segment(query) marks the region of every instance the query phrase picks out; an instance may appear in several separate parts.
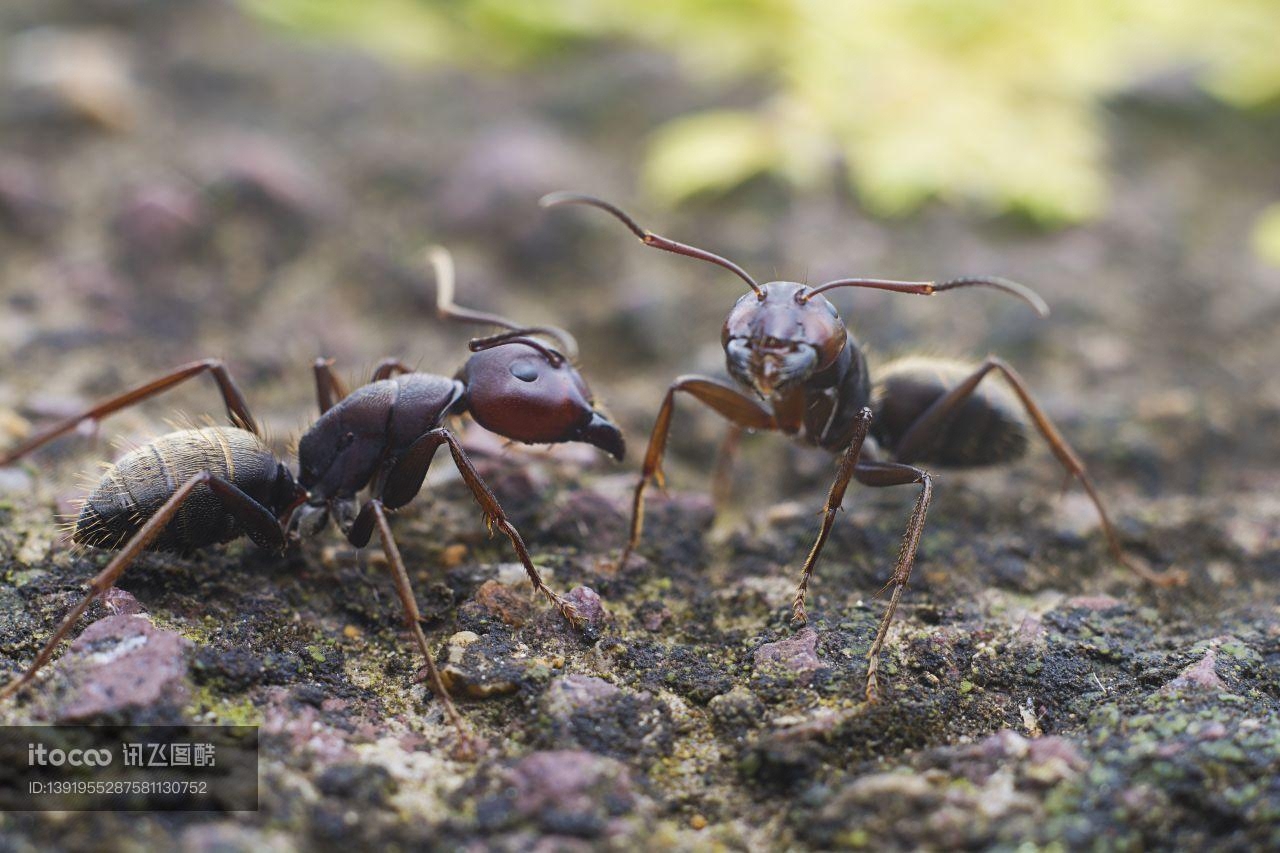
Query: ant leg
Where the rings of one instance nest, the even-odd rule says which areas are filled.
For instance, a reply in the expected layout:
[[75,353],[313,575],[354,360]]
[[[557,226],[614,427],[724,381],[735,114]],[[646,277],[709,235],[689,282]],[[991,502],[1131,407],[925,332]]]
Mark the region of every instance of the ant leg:
[[332,406],[346,397],[349,393],[345,384],[333,369],[334,360],[329,358],[317,358],[314,364],[314,369],[318,406],[321,415],[327,412]]
[[204,372],[211,373],[218,385],[232,424],[256,434],[260,434],[243,395],[220,359],[206,359],[185,365],[170,373],[104,401],[82,413],[71,417],[49,427],[0,456],[0,467],[8,465],[87,421],[96,422],[108,415],[167,390],[194,376]]
[[861,462],[855,466],[854,475],[859,482],[870,487],[887,487],[901,485],[919,484],[921,489],[904,534],[893,575],[885,588],[893,585],[893,591],[868,654],[868,666],[866,686],[866,696],[869,703],[879,699],[878,671],[880,654],[890,625],[912,571],[933,489],[931,476],[928,472],[913,466],[891,462]]
[[364,547],[372,537],[373,527],[377,527],[403,609],[406,622],[417,646],[426,663],[426,667],[433,691],[441,701],[447,717],[458,733],[464,745],[470,743],[470,737],[442,679],[421,626],[422,619],[404,563],[389,525],[381,500],[374,498],[363,506],[348,534],[349,541],[358,548]]
[[971,375],[936,401],[916,419],[897,444],[894,458],[904,461],[920,457],[945,430],[963,404],[973,393],[983,378],[993,371],[1001,373],[1015,392],[1032,421],[1066,471],[1069,478],[1073,477],[1081,483],[1096,509],[1110,550],[1115,560],[1147,581],[1161,587],[1177,586],[1186,582],[1182,572],[1158,572],[1129,560],[1124,553],[1119,536],[1107,512],[1102,499],[1081,460],[1033,398],[1025,382],[1013,368],[997,357],[988,357]]
[[860,453],[868,432],[872,418],[871,409],[864,407],[856,416],[854,422],[854,433],[848,446],[838,461],[836,476],[831,486],[823,511],[823,520],[817,537],[804,563],[802,574],[793,602],[792,624],[802,625],[806,622],[805,599],[812,571],[828,538],[837,512],[841,507],[846,490],[859,462]]
[[390,378],[398,373],[403,374],[416,372],[413,368],[407,365],[401,360],[394,358],[385,358],[378,364],[373,373],[370,382],[376,382]]
[[737,424],[731,423],[717,453],[712,483],[712,493],[714,505],[717,511],[722,510],[732,496],[733,480],[733,467],[740,451],[741,439],[744,428]]
[[258,545],[276,550],[283,550],[285,542],[284,534],[277,521],[268,509],[255,501],[234,485],[211,474],[206,470],[188,478],[130,539],[101,572],[89,581],[87,594],[66,617],[26,671],[0,690],[0,700],[6,699],[31,681],[39,670],[47,664],[58,647],[93,601],[112,587],[123,573],[162,531],[185,502],[201,484],[207,485],[244,527],[252,540]]
[[455,436],[447,428],[437,428],[426,433],[415,442],[387,476],[380,491],[388,509],[395,509],[408,503],[420,490],[436,450],[447,443],[456,467],[482,509],[490,531],[495,526],[507,535],[535,590],[548,598],[574,627],[580,627],[581,619],[573,604],[548,587],[533,562],[522,537],[506,516],[495,495],[483,481]]
[[696,375],[680,376],[668,389],[653,428],[647,448],[641,476],[634,490],[629,540],[616,566],[623,568],[639,542],[643,530],[644,508],[644,497],[649,481],[653,479],[662,489],[664,481],[661,465],[664,455],[672,417],[676,392],[684,392],[715,411],[737,427],[755,430],[778,430],[778,425],[773,413],[735,388],[710,378]]

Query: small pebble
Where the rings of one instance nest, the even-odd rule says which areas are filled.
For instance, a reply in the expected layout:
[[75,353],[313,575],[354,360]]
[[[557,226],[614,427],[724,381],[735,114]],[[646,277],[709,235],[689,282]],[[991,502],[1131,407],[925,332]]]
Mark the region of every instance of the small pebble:
[[54,715],[59,722],[77,722],[128,711],[154,712],[163,709],[177,709],[186,704],[189,694],[187,653],[191,643],[176,633],[156,628],[148,619],[137,615],[117,615],[98,620],[83,631],[57,665],[66,675],[71,687],[59,702]]
[[811,627],[806,627],[792,637],[763,645],[756,651],[754,659],[757,669],[778,668],[792,673],[801,674],[811,673],[823,666],[817,654],[817,632]]
[[466,558],[468,553],[468,547],[464,544],[458,543],[447,546],[441,553],[441,564],[446,568],[454,568],[462,564]]

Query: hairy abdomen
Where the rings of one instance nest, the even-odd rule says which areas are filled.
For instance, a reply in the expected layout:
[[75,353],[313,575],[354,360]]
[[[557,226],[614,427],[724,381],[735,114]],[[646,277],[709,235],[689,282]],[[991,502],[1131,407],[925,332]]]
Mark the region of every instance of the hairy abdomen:
[[[977,467],[1007,463],[1019,458],[1026,452],[1028,423],[1019,401],[998,375],[987,375],[937,436],[922,451],[899,461],[950,467]],[[889,363],[879,371],[873,391],[873,433],[880,445],[896,456],[897,446],[912,425],[931,405],[973,373],[977,366],[945,359],[914,356]]]
[[[111,548],[117,547],[134,534],[186,481],[203,470],[230,482],[259,502],[268,503],[278,464],[274,455],[255,434],[233,427],[210,427],[169,433],[127,454],[109,469],[85,501],[71,536],[76,543]],[[236,521],[204,484],[194,491],[150,547],[154,550],[185,552],[236,538],[242,532]]]

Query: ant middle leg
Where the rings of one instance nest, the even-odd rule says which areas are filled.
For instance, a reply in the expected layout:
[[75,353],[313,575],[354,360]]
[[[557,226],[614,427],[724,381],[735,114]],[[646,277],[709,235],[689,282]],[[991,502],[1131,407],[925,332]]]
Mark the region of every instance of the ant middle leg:
[[[333,359],[319,358],[315,361],[314,368],[319,412],[323,414],[347,396],[349,392],[346,385],[333,369]],[[398,373],[411,373],[416,371],[397,358],[384,358],[376,367],[370,380],[371,383],[387,379]]]
[[93,601],[111,588],[124,573],[160,534],[178,511],[199,486],[206,485],[228,511],[233,514],[257,545],[282,552],[285,544],[284,532],[270,510],[254,500],[233,484],[202,470],[182,484],[130,538],[102,571],[89,581],[87,594],[68,614],[25,672],[0,690],[0,700],[7,698],[29,683],[50,660],[58,647]]
[[492,530],[495,526],[508,537],[535,590],[546,597],[575,628],[581,626],[582,620],[573,604],[548,586],[537,569],[519,532],[511,522],[492,491],[483,480],[456,437],[447,428],[436,428],[422,435],[400,459],[381,483],[376,483],[374,489],[389,510],[395,510],[411,501],[420,491],[430,465],[438,448],[443,445],[448,446],[455,465],[482,510],[487,526]]
[[360,549],[369,543],[374,527],[378,530],[401,604],[406,622],[425,664],[432,689],[441,702],[447,718],[459,734],[464,750],[469,749],[470,737],[460,715],[453,703],[436,664],[421,624],[422,619],[405,565],[388,522],[382,500],[375,498],[365,503],[347,535],[350,542]]
[[184,365],[169,373],[106,400],[80,413],[48,427],[0,456],[0,467],[8,465],[86,422],[97,422],[106,416],[156,395],[202,373],[210,373],[217,383],[232,424],[255,434],[260,434],[258,427],[250,412],[246,399],[232,378],[221,359],[206,359]]
[[680,376],[668,389],[651,433],[644,460],[642,472],[634,491],[628,542],[617,564],[619,569],[624,567],[639,542],[643,527],[646,488],[652,479],[662,489],[665,484],[662,466],[677,392],[684,392],[730,421],[737,429],[766,430],[778,430],[778,425],[773,413],[735,388],[708,377],[693,375]]
[[894,458],[901,462],[929,458],[929,453],[953,427],[961,429],[958,418],[962,407],[975,396],[981,381],[992,372],[1001,374],[1016,395],[1022,407],[1069,476],[1080,482],[1097,511],[1108,546],[1115,560],[1147,581],[1161,587],[1178,586],[1186,581],[1182,572],[1159,572],[1128,559],[1101,496],[1081,460],[1033,397],[1023,378],[1008,364],[996,357],[988,357],[965,378],[926,407],[893,443]]

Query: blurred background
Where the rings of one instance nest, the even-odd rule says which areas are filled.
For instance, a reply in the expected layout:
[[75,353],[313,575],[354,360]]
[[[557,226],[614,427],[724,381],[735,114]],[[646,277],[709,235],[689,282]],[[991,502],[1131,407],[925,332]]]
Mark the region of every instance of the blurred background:
[[[1018,303],[979,291],[924,300],[873,293],[839,293],[837,303],[876,361],[911,350],[976,358],[995,350],[1021,368],[1108,484],[1121,496],[1273,489],[1280,410],[1280,170],[1280,9],[1270,0],[1082,0],[1053,4],[988,0],[677,0],[655,4],[500,0],[7,0],[0,20],[0,444],[104,394],[195,357],[225,356],[282,444],[313,414],[310,360],[328,354],[354,380],[387,354],[448,374],[464,361],[467,331],[438,323],[421,248],[442,241],[457,254],[461,302],[530,322],[563,324],[582,339],[582,365],[596,392],[629,430],[633,469],[666,385],[677,373],[723,371],[718,327],[742,285],[716,268],[644,249],[616,223],[588,210],[539,211],[535,200],[550,189],[577,189],[611,198],[653,230],[730,256],[760,277],[816,281],[851,275],[923,279],[981,272],[1016,277],[1041,291],[1055,313],[1039,323]],[[820,481],[830,461],[756,440],[741,482]],[[212,390],[195,386],[114,421],[110,433],[143,438],[173,409],[220,414]],[[682,416],[673,441],[676,460],[703,464],[723,425],[701,412]],[[705,481],[688,470],[676,483],[699,489]],[[1048,460],[1030,477],[1057,483]]]

